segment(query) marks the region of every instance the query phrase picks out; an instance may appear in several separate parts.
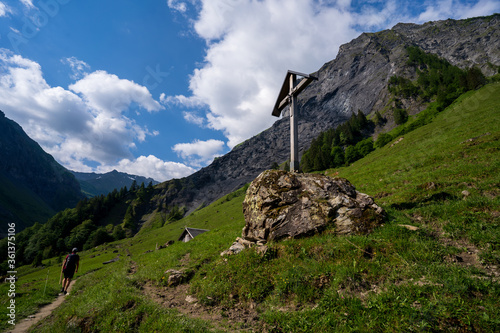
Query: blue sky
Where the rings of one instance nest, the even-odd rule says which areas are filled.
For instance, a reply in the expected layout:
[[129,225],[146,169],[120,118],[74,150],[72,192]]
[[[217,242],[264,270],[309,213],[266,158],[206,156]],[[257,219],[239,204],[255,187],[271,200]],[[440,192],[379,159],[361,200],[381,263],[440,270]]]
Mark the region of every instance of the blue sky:
[[19,123],[28,134],[68,169],[87,172],[106,172],[114,170],[151,177],[159,181],[186,176],[211,163],[214,158],[230,151],[234,146],[271,126],[276,119],[270,115],[286,70],[313,72],[336,56],[340,45],[350,41],[361,33],[387,29],[399,22],[421,23],[432,20],[489,15],[500,11],[500,0],[357,1],[353,0],[104,0],[0,0],[0,109],[11,119]]

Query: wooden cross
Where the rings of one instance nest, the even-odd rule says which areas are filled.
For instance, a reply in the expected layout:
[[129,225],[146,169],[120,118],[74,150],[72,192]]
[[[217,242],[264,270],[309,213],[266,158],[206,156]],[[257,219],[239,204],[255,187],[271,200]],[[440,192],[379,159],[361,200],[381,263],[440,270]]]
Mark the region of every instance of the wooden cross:
[[[290,162],[290,171],[295,172],[299,172],[298,143],[298,123],[295,109],[297,102],[297,95],[310,84],[313,80],[317,80],[317,77],[289,70],[288,71],[274,107],[272,114],[274,116],[279,117],[283,109],[290,103],[290,143],[291,147]],[[303,77],[302,79],[297,85],[297,76]]]

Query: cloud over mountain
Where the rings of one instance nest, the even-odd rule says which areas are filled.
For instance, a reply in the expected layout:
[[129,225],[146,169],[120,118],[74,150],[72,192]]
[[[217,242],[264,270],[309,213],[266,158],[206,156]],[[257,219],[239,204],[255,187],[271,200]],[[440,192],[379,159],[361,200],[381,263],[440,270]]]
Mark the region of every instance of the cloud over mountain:
[[[135,120],[127,117],[126,113],[133,105],[139,110],[158,111],[163,108],[160,103],[154,100],[147,88],[104,71],[95,71],[84,76],[66,89],[59,87],[51,87],[44,79],[41,66],[37,63],[3,49],[0,52],[0,109],[9,110],[9,116],[23,127],[28,134],[67,168],[77,171],[93,171],[88,162],[111,169],[121,165],[127,167],[124,172],[136,171],[140,174],[163,180],[186,175],[192,173],[193,169],[179,163],[174,163],[176,168],[167,167],[170,163],[161,161],[153,156],[139,158],[134,161],[131,151],[137,142],[145,141],[146,137],[157,134],[146,127],[138,125]],[[82,65],[72,58],[71,64]],[[157,165],[160,169],[150,169]]]
[[179,154],[182,158],[190,160],[190,164],[197,166],[201,166],[209,163],[216,157],[220,156],[225,144],[223,141],[211,139],[210,140],[204,141],[196,140],[191,143],[180,143],[175,145],[172,149]]
[[[499,1],[483,0],[473,3],[459,0],[416,2],[390,0],[382,1],[354,2],[349,0],[333,1],[306,0],[302,1],[268,0],[259,1],[245,0],[234,1],[222,0],[203,0],[194,2],[199,15],[193,22],[193,28],[196,34],[205,40],[207,47],[203,65],[194,71],[190,79],[191,96],[166,97],[165,102],[182,103],[188,108],[198,104],[209,105],[205,115],[209,127],[222,131],[229,141],[227,146],[231,147],[269,127],[275,119],[269,116],[285,74],[288,69],[307,73],[315,71],[325,62],[334,58],[340,45],[347,42],[364,31],[374,31],[390,27],[399,22],[422,22],[432,19],[461,18],[487,14],[500,9]],[[169,1],[170,9],[186,11],[186,7],[194,1]]]

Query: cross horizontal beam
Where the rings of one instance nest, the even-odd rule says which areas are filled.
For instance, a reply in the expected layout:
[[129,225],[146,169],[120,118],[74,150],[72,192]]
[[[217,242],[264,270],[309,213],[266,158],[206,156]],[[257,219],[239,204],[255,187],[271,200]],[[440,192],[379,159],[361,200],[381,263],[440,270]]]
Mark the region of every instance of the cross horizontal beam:
[[[274,107],[272,114],[274,116],[279,117],[283,109],[289,102],[289,98],[290,94],[295,96],[299,94],[303,90],[314,80],[318,80],[317,78],[311,75],[293,71],[289,70],[288,71]],[[292,75],[299,76],[303,77],[299,84],[290,91],[290,78]]]

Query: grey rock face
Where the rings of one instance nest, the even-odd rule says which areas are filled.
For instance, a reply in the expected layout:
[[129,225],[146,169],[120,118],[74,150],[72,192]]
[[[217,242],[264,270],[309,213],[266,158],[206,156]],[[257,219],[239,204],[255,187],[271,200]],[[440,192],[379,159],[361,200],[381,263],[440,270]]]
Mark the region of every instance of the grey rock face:
[[497,68],[500,63],[500,50],[499,46],[500,36],[500,15],[497,14],[492,16],[480,18],[474,18],[463,20],[447,20],[443,21],[429,22],[422,25],[410,24],[397,24],[392,30],[399,34],[407,36],[413,43],[421,48],[425,51],[436,54],[441,57],[446,59],[452,64],[462,68],[467,68],[473,66],[479,67],[484,74],[489,76],[497,73]]
[[331,224],[335,224],[335,233],[340,235],[351,234],[364,234],[370,232],[383,221],[383,209],[376,205],[371,197],[357,191],[346,179],[329,177],[317,174],[298,174],[281,171],[269,170],[264,172],[253,181],[248,189],[243,205],[243,210],[246,223],[242,233],[243,239],[253,242],[265,242],[289,237],[293,238],[316,233]]
[[[322,66],[316,74],[320,78],[305,89],[298,98],[299,136],[299,156],[310,146],[311,141],[321,132],[345,122],[353,112],[360,110],[366,114],[382,110],[387,104],[390,98],[387,86],[389,78],[394,75],[403,75],[407,77],[416,77],[414,72],[406,66],[407,59],[405,51],[406,46],[416,45],[428,52],[436,54],[464,69],[476,64],[487,76],[497,71],[500,64],[500,14],[484,18],[477,18],[465,20],[451,20],[432,22],[421,25],[411,24],[398,24],[392,29],[374,33],[365,33],[347,44],[342,45],[336,58]],[[187,177],[191,190],[168,193],[168,185],[162,193],[162,199],[165,204],[185,206],[189,213],[204,203],[208,204],[251,181],[264,170],[269,169],[273,162],[280,164],[288,159],[290,147],[289,138],[289,118],[283,117],[267,130],[244,142],[225,155],[217,159],[210,165]],[[417,101],[402,101],[409,114],[418,113],[425,107]],[[386,130],[395,125],[389,121]]]

